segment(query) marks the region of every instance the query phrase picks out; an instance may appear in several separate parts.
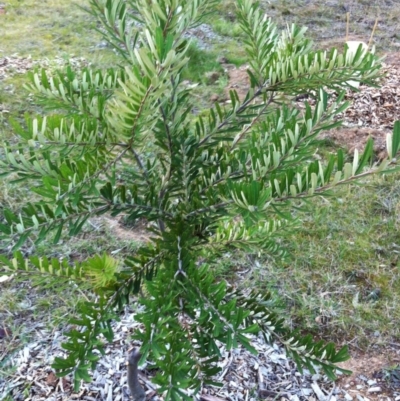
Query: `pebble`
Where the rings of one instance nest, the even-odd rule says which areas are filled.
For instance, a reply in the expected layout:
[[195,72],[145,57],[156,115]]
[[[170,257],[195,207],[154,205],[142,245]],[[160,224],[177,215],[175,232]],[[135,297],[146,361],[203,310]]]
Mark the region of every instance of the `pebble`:
[[367,383],[369,386],[373,386],[377,384],[378,383],[374,380],[368,380]]
[[364,388],[364,386],[362,385],[357,385],[356,388],[358,390],[360,390]]

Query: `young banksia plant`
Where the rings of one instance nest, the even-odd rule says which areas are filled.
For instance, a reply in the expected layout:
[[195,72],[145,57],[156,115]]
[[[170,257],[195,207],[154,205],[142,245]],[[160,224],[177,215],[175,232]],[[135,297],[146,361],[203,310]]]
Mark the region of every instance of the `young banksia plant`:
[[[98,19],[100,32],[121,57],[121,64],[106,71],[68,68],[54,73],[43,70],[31,74],[31,86],[44,106],[52,110],[47,116],[29,119],[26,128],[13,123],[20,142],[6,143],[0,165],[1,175],[12,174],[28,184],[36,196],[19,211],[3,209],[0,227],[1,239],[16,251],[13,257],[0,256],[3,270],[55,274],[78,283],[89,283],[95,296],[79,305],[79,318],[73,319],[74,329],[69,332],[65,344],[66,358],[56,358],[53,365],[59,375],[74,374],[76,389],[84,379],[88,381],[105,345],[101,338],[111,341],[113,336],[111,322],[126,303],[143,288],[136,320],[142,324],[132,337],[142,344],[140,353],[159,368],[153,380],[167,400],[191,399],[204,383],[212,383],[219,370],[220,344],[230,349],[240,344],[255,353],[248,335],[262,333],[268,343],[279,341],[300,367],[305,366],[312,371],[318,365],[333,379],[337,362],[348,359],[347,347],[337,350],[333,344],[315,341],[285,327],[282,318],[269,309],[270,294],[253,289],[245,291],[232,289],[214,270],[219,254],[234,249],[277,257],[284,252],[279,238],[292,220],[292,211],[301,212],[303,199],[317,196],[356,179],[391,170],[400,144],[400,123],[396,123],[393,134],[387,137],[388,159],[373,165],[373,147],[370,141],[361,155],[356,151],[352,162],[346,162],[341,150],[323,161],[314,156],[320,132],[340,125],[336,117],[349,105],[344,99],[344,90],[354,81],[377,85],[380,63],[374,53],[362,51],[315,50],[304,29],[293,26],[281,33],[253,0],[236,0],[236,17],[245,35],[243,43],[248,58],[250,87],[243,101],[233,89],[228,104],[215,103],[210,109],[194,115],[192,89],[185,84],[182,74],[188,63],[189,42],[185,34],[219,3],[211,0],[158,0],[90,0],[90,11]],[[128,223],[145,218],[151,238],[130,255],[120,259],[108,254],[95,255],[82,262],[25,256],[18,250],[28,238],[35,243],[46,240],[57,243],[63,236],[77,236],[88,219],[105,213],[115,216],[122,215]],[[315,100],[300,110],[290,99],[305,93]],[[135,375],[131,391],[142,396]],[[140,351],[131,354],[134,368]]]

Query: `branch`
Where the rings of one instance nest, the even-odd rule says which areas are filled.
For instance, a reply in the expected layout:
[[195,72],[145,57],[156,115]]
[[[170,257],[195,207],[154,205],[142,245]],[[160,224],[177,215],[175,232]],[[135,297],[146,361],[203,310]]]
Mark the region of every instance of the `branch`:
[[129,289],[133,282],[140,278],[151,265],[155,265],[158,262],[163,259],[165,252],[160,252],[146,263],[137,271],[122,283],[118,287],[108,300],[107,303],[106,308],[116,305],[117,299],[121,294],[124,290]]
[[188,218],[194,217],[199,214],[203,214],[208,212],[211,211],[215,211],[215,209],[218,209],[223,208],[233,203],[233,200],[225,202],[222,202],[218,204],[203,208],[198,209],[193,211],[189,213],[185,216],[185,220],[190,219]]
[[230,151],[232,151],[238,143],[240,141],[244,138],[246,134],[255,124],[261,116],[263,116],[264,112],[273,101],[273,94],[271,93],[268,100],[260,110],[258,111],[258,115],[254,117],[250,124],[248,124],[243,130],[242,128],[242,132],[238,134],[237,139],[235,139],[230,149]]
[[134,148],[135,147],[131,147],[130,150],[133,154],[138,165],[144,176],[145,180],[149,187],[151,186],[151,182],[149,181],[148,172],[146,168],[144,166],[141,160],[139,155]]
[[213,132],[204,137],[199,143],[199,147],[203,145],[205,143],[217,132],[230,122],[232,118],[237,117],[235,116],[246,110],[250,103],[258,97],[263,91],[264,85],[263,85],[258,88],[258,90],[254,93],[255,94],[251,97],[240,106],[236,112],[232,114],[218,125]]

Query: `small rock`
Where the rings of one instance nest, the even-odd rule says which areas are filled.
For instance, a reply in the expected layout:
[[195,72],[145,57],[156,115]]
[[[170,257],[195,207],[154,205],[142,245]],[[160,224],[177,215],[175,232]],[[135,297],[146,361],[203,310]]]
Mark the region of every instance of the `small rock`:
[[317,381],[321,379],[321,375],[319,374],[314,374],[313,376],[312,374],[311,380],[313,381]]
[[350,394],[346,393],[344,395],[345,400],[350,401],[354,400],[353,399],[353,398]]
[[373,386],[378,383],[374,380],[368,380],[367,383],[369,386]]
[[356,388],[358,390],[360,390],[364,388],[364,386],[362,385],[357,385]]

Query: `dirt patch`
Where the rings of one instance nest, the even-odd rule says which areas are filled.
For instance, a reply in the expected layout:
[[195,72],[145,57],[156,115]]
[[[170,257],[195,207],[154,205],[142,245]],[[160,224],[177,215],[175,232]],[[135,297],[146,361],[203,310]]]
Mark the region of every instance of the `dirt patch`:
[[224,90],[224,94],[225,100],[229,101],[230,97],[229,93],[232,89],[236,91],[240,100],[243,101],[250,87],[250,83],[249,76],[247,72],[248,66],[246,65],[237,68],[233,65],[227,64],[223,66],[227,74],[229,79],[228,84]]
[[[396,389],[396,384],[391,381],[388,375],[384,373],[400,363],[400,345],[395,348],[392,347],[382,348],[378,351],[372,351],[365,353],[353,350],[351,359],[337,365],[342,368],[353,371],[352,375],[344,375],[335,383],[340,387],[346,390],[350,396],[359,399],[358,395],[370,400],[387,400],[387,397],[396,397],[395,400],[400,399],[400,387]],[[384,379],[387,375],[388,380]]]
[[[381,81],[381,85],[378,89],[361,85],[359,92],[348,91],[346,99],[352,102],[351,107],[347,109],[343,116],[346,124],[361,127],[369,127],[379,129],[393,129],[394,122],[400,119],[400,65],[384,63],[383,72],[386,76]],[[390,56],[392,61],[394,56]]]
[[381,130],[365,127],[366,128],[361,127],[359,128],[341,128],[326,132],[321,135],[322,138],[328,138],[341,147],[346,149],[352,155],[356,149],[363,151],[369,138],[372,138],[374,142],[374,153],[379,161],[383,159],[387,156],[386,147],[386,134],[391,132],[391,130]]
[[388,133],[392,133],[395,120],[400,120],[400,53],[389,53],[386,58],[383,68],[385,76],[382,80],[380,88],[374,88],[361,85],[359,93],[349,89],[345,98],[351,102],[351,106],[340,116],[344,122],[342,128],[323,133],[322,138],[330,138],[337,145],[347,149],[351,154],[356,149],[363,151],[366,143],[369,138],[374,139],[374,153],[378,159],[382,159],[386,157],[386,137]]

